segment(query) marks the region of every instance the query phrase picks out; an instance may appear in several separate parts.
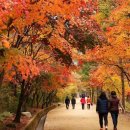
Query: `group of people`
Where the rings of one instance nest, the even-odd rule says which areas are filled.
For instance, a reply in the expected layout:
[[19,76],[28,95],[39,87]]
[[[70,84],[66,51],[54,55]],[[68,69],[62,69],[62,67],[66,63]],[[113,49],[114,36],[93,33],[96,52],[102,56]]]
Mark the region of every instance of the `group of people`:
[[[67,109],[69,109],[70,100],[68,96],[67,96],[65,100],[66,108]],[[76,100],[74,96],[73,96],[71,100],[72,108],[75,109]]]
[[96,108],[96,110],[99,116],[100,130],[103,130],[103,123],[104,121],[105,130],[108,130],[108,112],[112,113],[111,114],[112,119],[114,128],[113,129],[113,130],[117,130],[118,117],[119,111],[119,106],[121,107],[124,112],[124,109],[120,102],[120,100],[118,99],[115,91],[112,91],[111,93],[111,97],[112,98],[108,99],[105,92],[101,92],[101,93],[97,101]]
[[[101,92],[101,93],[98,99],[97,98],[96,111],[98,113],[99,117],[100,130],[103,130],[103,126],[105,126],[105,130],[108,130],[108,113],[110,112],[112,118],[113,124],[113,130],[117,130],[118,117],[119,111],[119,107],[121,107],[124,113],[124,111],[125,111],[118,98],[115,91],[112,91],[111,93],[111,97],[112,98],[108,99],[105,92]],[[87,104],[87,108],[90,109],[91,103],[92,105],[90,97],[88,96],[86,100],[84,95],[83,94],[80,100],[82,108],[83,110],[85,107],[86,102]],[[70,100],[68,96],[67,96],[65,100],[66,108],[67,109],[69,109]],[[71,100],[72,108],[75,109],[76,100],[74,96],[73,96]]]
[[86,102],[87,104],[87,108],[90,109],[91,104],[92,106],[91,99],[88,95],[86,100],[84,95],[82,95],[82,97],[80,101],[82,106],[82,111],[85,107]]
[[[103,130],[103,123],[105,127],[105,130],[108,130],[108,112],[112,113],[111,114],[112,119],[114,128],[113,129],[113,130],[117,130],[118,117],[119,111],[119,106],[121,107],[124,112],[124,109],[120,102],[120,100],[118,99],[115,91],[112,91],[111,93],[111,97],[112,98],[108,99],[105,92],[101,92],[101,93],[98,99],[97,98],[96,111],[98,113],[99,117],[100,130]],[[84,95],[83,94],[80,100],[82,108],[83,110],[85,107],[86,102],[87,104],[87,108],[90,109],[90,107],[92,104],[90,97],[88,96],[86,100]],[[69,109],[70,100],[68,96],[67,96],[65,100],[66,108],[67,109]],[[72,108],[75,109],[76,100],[74,96],[73,96],[71,100]]]
[[[86,108],[85,107],[86,102],[87,104],[87,108],[90,109],[91,103],[92,105],[90,97],[88,95],[86,100],[84,95],[83,95],[80,101],[81,103],[82,109]],[[75,109],[76,100],[74,96],[73,96],[71,100],[70,100],[68,96],[67,96],[65,100],[66,108],[67,109],[69,109],[70,101],[72,105],[72,109]]]

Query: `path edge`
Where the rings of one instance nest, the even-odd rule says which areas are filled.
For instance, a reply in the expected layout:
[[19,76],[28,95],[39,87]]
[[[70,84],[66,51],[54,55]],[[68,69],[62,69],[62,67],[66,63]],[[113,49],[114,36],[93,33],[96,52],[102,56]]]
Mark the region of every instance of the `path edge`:
[[[51,111],[51,110],[56,108],[56,105],[53,105],[53,106],[48,107],[44,109],[37,113],[22,130],[36,130],[37,127],[41,119],[44,116],[47,115],[48,112]],[[44,127],[44,124],[43,124],[43,127]],[[44,123],[45,123],[45,122]]]

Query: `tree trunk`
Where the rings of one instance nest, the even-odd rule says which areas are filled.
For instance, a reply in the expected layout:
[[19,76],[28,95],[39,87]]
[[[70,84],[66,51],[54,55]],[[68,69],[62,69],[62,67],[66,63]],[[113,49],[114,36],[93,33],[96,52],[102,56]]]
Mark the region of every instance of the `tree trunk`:
[[33,107],[35,99],[36,93],[35,94],[34,92],[33,97],[31,104],[31,107]]
[[36,100],[37,108],[39,107],[39,96],[37,92],[36,96]]
[[97,99],[99,95],[99,90],[97,86],[96,90],[97,92]]
[[94,102],[94,88],[92,86],[92,98],[91,96],[92,99],[93,104]]
[[19,101],[16,114],[14,121],[14,122],[19,123],[20,123],[21,113],[21,109],[24,102],[24,97],[25,99],[24,94],[24,89],[25,81],[23,81],[21,87],[21,91],[19,99]]
[[15,85],[13,85],[14,89],[14,96],[17,97],[17,86]]
[[43,93],[42,102],[42,110],[44,108],[45,104],[45,97]]
[[125,87],[124,78],[124,74],[122,70],[121,72],[121,77],[122,89],[122,104],[125,109]]
[[51,106],[53,101],[53,97],[55,93],[55,91],[53,91],[49,93],[48,98],[48,105],[50,105]]
[[0,74],[0,87],[1,87],[3,82],[4,76],[5,71],[3,70]]

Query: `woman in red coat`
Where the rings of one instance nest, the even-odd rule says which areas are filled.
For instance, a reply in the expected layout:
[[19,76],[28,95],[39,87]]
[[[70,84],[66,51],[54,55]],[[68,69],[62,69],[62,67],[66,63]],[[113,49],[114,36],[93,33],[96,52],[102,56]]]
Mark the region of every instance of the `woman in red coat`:
[[82,111],[85,107],[85,105],[86,101],[84,96],[83,95],[80,101],[82,106]]

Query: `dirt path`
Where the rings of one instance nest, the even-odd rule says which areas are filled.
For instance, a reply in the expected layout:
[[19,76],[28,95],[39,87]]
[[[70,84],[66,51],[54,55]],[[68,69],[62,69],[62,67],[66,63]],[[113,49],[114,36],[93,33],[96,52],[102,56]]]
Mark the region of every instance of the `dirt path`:
[[[44,130],[99,130],[98,117],[97,113],[95,111],[95,105],[90,108],[92,109],[88,110],[87,109],[83,110],[81,108],[81,104],[80,106],[79,99],[77,105],[76,103],[76,108],[73,110],[70,105],[70,109],[68,110],[66,110],[65,105],[63,105],[53,110],[48,113],[44,128]],[[119,117],[118,130],[130,130],[130,118],[127,117],[127,116],[120,114]],[[109,123],[108,130],[113,130],[113,128],[110,113],[109,115]]]

